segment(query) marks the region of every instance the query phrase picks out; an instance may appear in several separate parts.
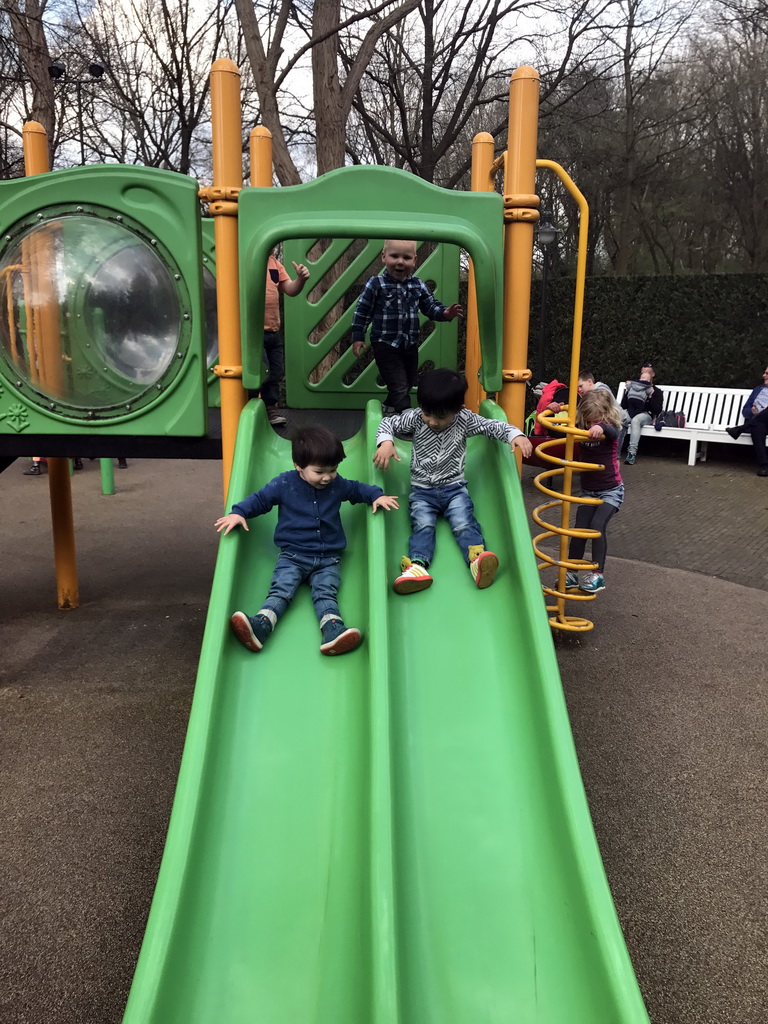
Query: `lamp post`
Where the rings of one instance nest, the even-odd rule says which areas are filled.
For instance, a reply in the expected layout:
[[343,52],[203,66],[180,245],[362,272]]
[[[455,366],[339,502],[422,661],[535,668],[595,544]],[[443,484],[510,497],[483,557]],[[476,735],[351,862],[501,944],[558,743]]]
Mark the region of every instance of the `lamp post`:
[[103,77],[105,70],[104,66],[96,61],[91,61],[87,66],[88,78],[74,78],[68,75],[66,65],[60,60],[55,60],[48,66],[48,74],[54,83],[59,82],[74,85],[76,92],[78,128],[80,139],[81,165],[85,164],[84,134],[82,100],[82,88],[84,84],[92,84],[98,81]]
[[558,233],[558,229],[552,222],[552,212],[543,210],[540,217],[537,234],[537,242],[542,252],[542,272],[541,295],[540,326],[538,360],[538,379],[542,382],[545,378],[546,319],[547,303],[548,270],[550,259],[549,248],[556,240]]

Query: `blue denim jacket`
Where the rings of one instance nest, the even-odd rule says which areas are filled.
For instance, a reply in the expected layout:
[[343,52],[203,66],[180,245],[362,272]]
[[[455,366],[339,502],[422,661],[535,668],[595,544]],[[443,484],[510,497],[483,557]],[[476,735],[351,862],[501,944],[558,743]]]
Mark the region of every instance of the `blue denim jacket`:
[[247,519],[262,515],[278,505],[278,521],[274,536],[275,543],[280,549],[318,555],[335,554],[346,548],[346,539],[340,518],[340,508],[342,501],[371,504],[384,493],[380,487],[346,479],[339,475],[324,488],[318,489],[304,481],[297,471],[293,470],[281,474],[273,479],[263,488],[234,505],[231,511]]

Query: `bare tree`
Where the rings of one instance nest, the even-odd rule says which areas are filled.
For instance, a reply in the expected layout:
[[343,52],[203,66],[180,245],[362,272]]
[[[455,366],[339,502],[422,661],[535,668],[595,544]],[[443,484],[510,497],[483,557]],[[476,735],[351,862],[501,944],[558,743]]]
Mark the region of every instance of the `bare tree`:
[[48,0],[4,0],[2,11],[7,18],[10,34],[15,46],[15,52],[10,52],[9,39],[4,36],[3,50],[10,62],[3,62],[3,69],[15,67],[20,77],[18,96],[26,98],[28,88],[31,95],[24,105],[23,118],[39,121],[46,130],[51,150],[53,145],[55,118],[55,111],[53,85],[48,70],[51,60],[44,18],[48,5]]
[[704,129],[707,156],[707,191],[712,197],[732,242],[731,252],[741,253],[744,269],[763,273],[768,271],[768,85],[764,74],[768,57],[768,24],[756,22],[752,19],[731,20],[716,40],[711,34],[699,36],[693,51],[702,90],[706,89],[708,118]]
[[[490,132],[503,146],[506,134],[509,79],[514,66],[530,61],[541,71],[543,99],[560,88],[562,101],[566,91],[564,82],[577,74],[587,55],[598,44],[598,20],[611,0],[570,3],[566,0],[484,0],[479,4],[441,0],[422,0],[417,12],[383,39],[359,88],[355,103],[356,131],[348,140],[352,160],[382,162],[399,166],[446,187],[456,187],[465,179],[470,165],[471,137],[481,130]],[[546,24],[558,42],[549,53],[540,24]]]
[[[300,131],[306,124],[307,112],[290,103],[291,74],[306,68],[306,57],[311,59],[314,129],[304,133],[304,142],[314,145],[316,173],[320,174],[344,164],[346,128],[358,84],[382,36],[417,6],[418,0],[381,0],[377,3],[352,3],[348,9],[342,9],[341,0],[321,0],[306,6],[287,0],[270,0],[264,9],[258,11],[252,0],[234,0],[259,98],[263,123],[272,133],[275,174],[282,185],[297,184],[302,179],[289,143],[297,124]],[[340,33],[365,22],[356,56],[341,66]],[[291,56],[284,60],[286,41],[289,35],[295,42]],[[289,113],[285,111],[287,98]]]
[[[133,0],[127,4],[117,0],[99,0],[85,9],[77,2],[77,21],[71,22],[70,56],[75,61],[73,49],[97,59],[106,68],[102,87],[85,92],[86,102],[79,115],[87,134],[88,149],[97,159],[139,163],[176,170],[182,173],[203,173],[209,165],[209,71],[225,37],[227,21],[232,9],[231,0],[210,0],[204,7],[190,0]],[[70,115],[68,137],[74,136]]]

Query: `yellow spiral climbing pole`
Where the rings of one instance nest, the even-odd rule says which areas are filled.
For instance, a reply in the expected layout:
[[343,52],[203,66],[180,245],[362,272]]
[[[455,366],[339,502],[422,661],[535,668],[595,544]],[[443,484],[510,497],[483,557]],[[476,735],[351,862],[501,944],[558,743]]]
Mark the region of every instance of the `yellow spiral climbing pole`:
[[[593,622],[585,618],[566,614],[566,601],[582,602],[594,600],[596,595],[573,590],[567,591],[565,582],[567,571],[597,569],[596,563],[568,558],[568,544],[571,537],[594,538],[600,535],[599,531],[577,528],[570,525],[572,505],[600,505],[602,500],[571,495],[573,473],[604,468],[595,464],[575,461],[574,454],[575,442],[587,436],[587,431],[573,427],[569,406],[563,406],[560,413],[555,414],[547,409],[536,417],[549,432],[559,432],[565,437],[553,437],[536,447],[536,454],[542,461],[552,464],[554,468],[543,471],[534,478],[534,484],[541,492],[553,499],[535,508],[532,513],[533,521],[545,531],[533,538],[533,545],[540,571],[557,567],[556,586],[541,585],[546,598],[550,625],[553,629],[571,632],[586,632],[593,628]],[[554,557],[539,546],[552,538],[558,538],[558,557]],[[560,508],[560,525],[550,522],[543,518],[544,513]],[[565,447],[564,455],[552,454],[551,449],[562,448],[564,443]],[[545,485],[556,480],[561,486],[561,491]]]

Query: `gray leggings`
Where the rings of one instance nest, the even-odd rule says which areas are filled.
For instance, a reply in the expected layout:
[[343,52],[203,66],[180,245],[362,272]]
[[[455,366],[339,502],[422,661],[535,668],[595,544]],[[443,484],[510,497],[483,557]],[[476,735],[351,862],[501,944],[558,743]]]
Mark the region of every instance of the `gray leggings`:
[[[591,548],[592,560],[598,564],[598,571],[603,572],[607,551],[606,531],[608,523],[612,517],[618,510],[614,505],[604,502],[600,505],[580,505],[576,513],[575,526],[581,529],[600,530],[600,536],[591,539]],[[569,551],[569,559],[583,559],[588,539],[575,537],[570,540]]]

